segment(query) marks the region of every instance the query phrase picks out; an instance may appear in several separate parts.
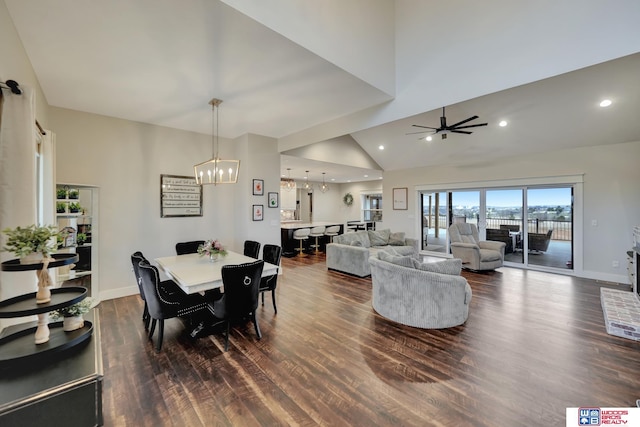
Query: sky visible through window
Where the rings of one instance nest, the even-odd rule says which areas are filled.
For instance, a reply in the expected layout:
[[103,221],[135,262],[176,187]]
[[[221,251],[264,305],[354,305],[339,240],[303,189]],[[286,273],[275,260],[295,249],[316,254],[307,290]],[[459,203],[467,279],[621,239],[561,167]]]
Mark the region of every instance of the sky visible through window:
[[[528,204],[530,207],[537,206],[564,206],[571,205],[571,188],[549,188],[547,189],[530,189],[528,193]],[[490,199],[486,204],[491,207],[516,207],[521,205],[521,194],[520,190],[490,190],[487,192]],[[479,193],[476,191],[454,192],[453,198],[453,202],[455,206],[475,207],[479,205]]]

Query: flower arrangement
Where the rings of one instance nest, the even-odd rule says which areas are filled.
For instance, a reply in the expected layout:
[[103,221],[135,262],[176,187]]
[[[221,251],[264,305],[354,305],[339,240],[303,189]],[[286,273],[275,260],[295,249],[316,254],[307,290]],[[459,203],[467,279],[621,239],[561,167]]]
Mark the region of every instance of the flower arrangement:
[[52,320],[59,320],[65,317],[71,317],[80,316],[85,314],[91,309],[95,306],[93,298],[88,297],[77,303],[70,306],[61,308],[50,312],[49,315]]
[[59,235],[55,226],[48,226],[38,227],[35,225],[31,225],[26,227],[19,226],[14,229],[7,228],[2,230],[8,237],[5,245],[2,250],[11,252],[16,256],[20,258],[24,257],[32,253],[37,253],[41,254],[46,258],[56,249],[57,243],[55,238]]
[[198,246],[198,254],[201,256],[206,256],[210,257],[213,255],[226,256],[227,252],[219,241],[215,239],[210,239],[212,240],[207,240],[203,245]]

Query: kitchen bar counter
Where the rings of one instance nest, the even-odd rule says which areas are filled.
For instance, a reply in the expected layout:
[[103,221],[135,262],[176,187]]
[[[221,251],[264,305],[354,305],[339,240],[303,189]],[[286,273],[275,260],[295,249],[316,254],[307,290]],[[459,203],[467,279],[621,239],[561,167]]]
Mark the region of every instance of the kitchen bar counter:
[[335,225],[340,226],[339,235],[344,232],[344,223],[334,222],[319,221],[307,222],[297,221],[295,222],[285,222],[281,223],[281,243],[283,251],[283,256],[294,256],[296,253],[295,249],[298,245],[297,241],[293,239],[293,234],[295,230],[305,228],[312,228],[318,226],[323,226],[327,227]]

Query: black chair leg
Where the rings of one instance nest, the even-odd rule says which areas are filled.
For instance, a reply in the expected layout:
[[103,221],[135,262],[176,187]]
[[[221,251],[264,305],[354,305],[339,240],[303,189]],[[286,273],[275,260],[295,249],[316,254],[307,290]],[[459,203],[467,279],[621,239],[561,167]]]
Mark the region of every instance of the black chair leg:
[[144,321],[145,330],[147,330],[148,332],[150,320],[150,316],[148,311],[148,307],[145,301],[145,304],[143,314],[143,323]]
[[148,338],[151,340],[155,331],[156,323],[157,322],[156,319],[152,319],[151,323],[151,327],[148,336]]
[[228,351],[229,338],[230,328],[230,323],[228,320],[226,323],[226,329],[225,342],[225,346],[224,350],[225,352]]
[[264,305],[264,293],[266,292],[261,292],[262,304],[263,307]]
[[255,329],[258,339],[259,340],[260,340],[262,336],[258,323],[257,317],[255,311],[252,314],[252,320],[254,324]]
[[164,323],[164,319],[159,319],[159,334],[156,346],[156,353],[159,353],[161,349],[163,343]]
[[[276,300],[275,289],[271,291],[272,293],[272,300],[274,309],[274,313],[277,314]],[[264,294],[263,295],[264,297]]]

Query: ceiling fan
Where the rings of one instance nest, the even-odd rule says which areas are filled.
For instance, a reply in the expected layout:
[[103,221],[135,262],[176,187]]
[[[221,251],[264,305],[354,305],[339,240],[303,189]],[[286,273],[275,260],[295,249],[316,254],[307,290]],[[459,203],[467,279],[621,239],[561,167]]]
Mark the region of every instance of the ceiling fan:
[[[475,115],[452,125],[447,125],[445,113],[445,106],[442,109],[442,117],[440,117],[440,127],[438,128],[418,125],[411,125],[414,127],[429,129],[433,130],[432,134],[442,134],[442,139],[446,139],[448,133],[452,133],[471,134],[472,132],[460,129],[465,129],[484,126],[487,126],[487,123],[460,126],[466,123],[479,118],[479,116]],[[408,133],[407,135],[412,134],[416,134],[423,133],[429,131],[423,131],[419,132]]]

